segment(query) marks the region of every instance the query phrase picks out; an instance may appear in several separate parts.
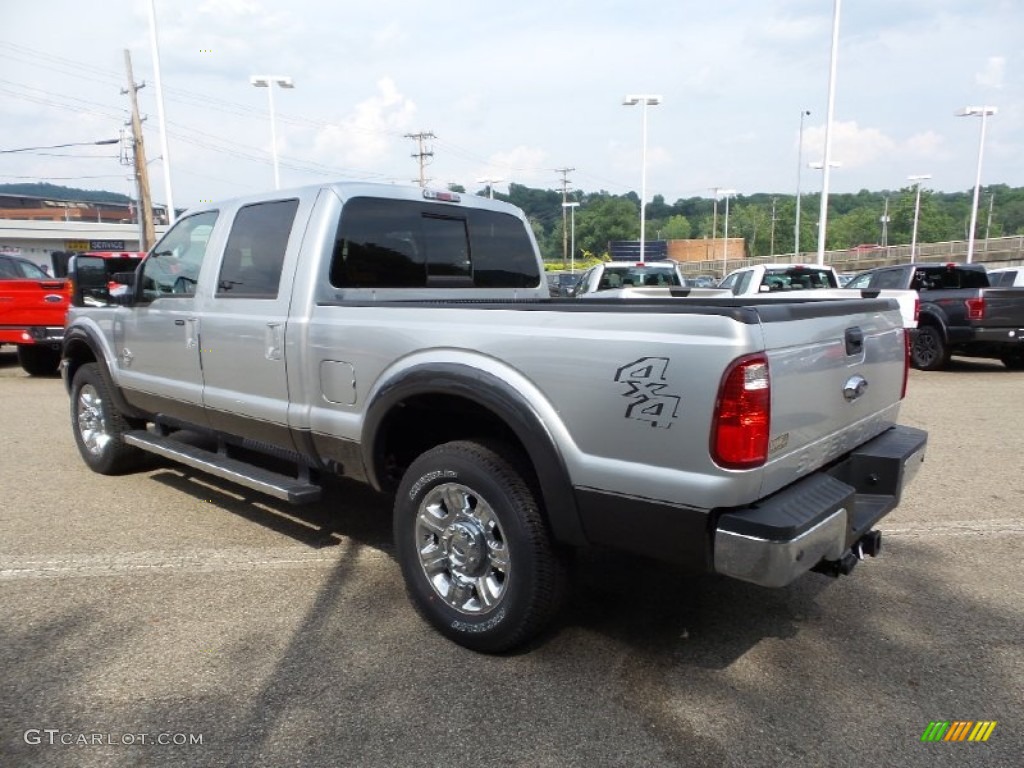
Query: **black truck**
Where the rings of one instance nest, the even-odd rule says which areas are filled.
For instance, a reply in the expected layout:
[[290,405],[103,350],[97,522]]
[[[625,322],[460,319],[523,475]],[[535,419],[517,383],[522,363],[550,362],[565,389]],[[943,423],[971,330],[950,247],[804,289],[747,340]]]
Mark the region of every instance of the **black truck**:
[[920,306],[918,329],[911,352],[913,366],[923,370],[939,370],[947,365],[951,355],[1000,359],[1010,370],[1024,369],[1024,288],[999,288],[991,286],[985,266],[975,264],[938,263],[919,263],[877,268],[858,274],[846,287],[866,289],[910,289],[918,291]]

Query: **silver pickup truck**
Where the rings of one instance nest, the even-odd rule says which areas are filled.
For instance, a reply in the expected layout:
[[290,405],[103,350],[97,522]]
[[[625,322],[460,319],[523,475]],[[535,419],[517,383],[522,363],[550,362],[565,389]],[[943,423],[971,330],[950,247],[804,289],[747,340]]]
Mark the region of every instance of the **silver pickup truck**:
[[191,210],[168,231],[134,273],[115,276],[130,288],[101,302],[107,278],[92,286],[87,256],[74,266],[75,299],[63,348],[62,373],[71,398],[72,430],[83,460],[104,475],[131,471],[148,452],[294,503],[317,499],[322,476],[339,473],[393,494],[396,553],[413,604],[440,632],[471,649],[504,652],[536,635],[556,613],[565,591],[568,552],[577,547],[603,544],[778,588],[811,569],[837,576],[880,548],[877,521],[893,509],[924,456],[926,433],[896,424],[908,372],[906,337],[895,302],[875,300],[796,303],[732,297],[685,302],[663,299],[581,301],[549,298],[531,228],[520,210],[498,201],[414,188],[341,182],[232,200]]

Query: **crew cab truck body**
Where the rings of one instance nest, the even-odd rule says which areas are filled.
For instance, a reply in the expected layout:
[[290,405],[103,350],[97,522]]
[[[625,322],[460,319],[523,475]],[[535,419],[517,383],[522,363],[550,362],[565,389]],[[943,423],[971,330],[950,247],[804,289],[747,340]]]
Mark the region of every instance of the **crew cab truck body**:
[[53,375],[57,373],[60,360],[60,346],[63,338],[65,317],[70,305],[70,289],[66,280],[52,278],[34,263],[19,257],[0,254],[0,344],[16,344],[19,363],[26,372],[35,376]]
[[719,288],[728,289],[736,296],[750,296],[767,295],[771,297],[833,299],[854,297],[895,299],[899,304],[905,327],[910,330],[912,339],[917,326],[919,309],[919,300],[916,292],[909,290],[859,290],[855,292],[853,286],[841,287],[839,276],[831,266],[811,264],[765,264],[746,267],[731,272],[719,283]]
[[[549,298],[533,236],[522,212],[502,202],[413,188],[341,183],[256,196],[195,209],[177,221],[137,270],[131,292],[108,307],[72,309],[62,370],[70,393],[72,430],[85,463],[100,473],[129,472],[148,451],[291,502],[318,497],[317,477],[337,472],[393,494],[396,553],[413,604],[439,631],[470,649],[503,651],[534,637],[556,612],[564,592],[568,548],[605,544],[770,586],[783,586],[813,567],[837,575],[877,548],[876,522],[898,503],[904,486],[923,461],[926,433],[896,424],[907,375],[905,334],[894,302],[871,300],[793,303],[745,299],[602,301]],[[292,462],[294,475],[260,465],[253,452]],[[208,437],[209,451],[181,438],[183,431]]]
[[920,298],[919,330],[913,344],[912,359],[915,366],[923,370],[936,370],[946,367],[952,354],[999,359],[1011,370],[1024,369],[1024,288],[991,287],[986,268],[977,264],[939,264],[917,263],[869,270],[855,277],[848,286],[872,291],[883,289],[908,289],[916,291]]

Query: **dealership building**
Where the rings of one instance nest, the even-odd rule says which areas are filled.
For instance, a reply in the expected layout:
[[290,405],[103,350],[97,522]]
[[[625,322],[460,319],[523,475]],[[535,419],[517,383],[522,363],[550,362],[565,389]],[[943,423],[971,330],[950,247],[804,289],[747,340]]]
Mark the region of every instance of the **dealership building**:
[[[137,221],[137,207],[128,203],[67,201],[20,195],[0,194],[0,253],[24,257],[41,266],[50,267],[51,254],[56,251],[139,251],[140,227]],[[158,237],[166,230],[166,209],[154,207],[155,230]]]

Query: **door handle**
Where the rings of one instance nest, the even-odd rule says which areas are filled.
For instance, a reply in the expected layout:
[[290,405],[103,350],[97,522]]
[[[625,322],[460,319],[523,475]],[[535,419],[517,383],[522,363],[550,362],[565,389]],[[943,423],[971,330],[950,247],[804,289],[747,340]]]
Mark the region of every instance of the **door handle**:
[[178,326],[184,326],[186,322],[182,319],[176,319],[175,321],[175,325]]

